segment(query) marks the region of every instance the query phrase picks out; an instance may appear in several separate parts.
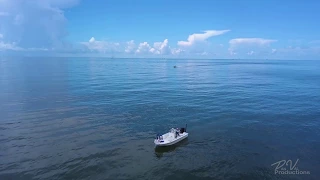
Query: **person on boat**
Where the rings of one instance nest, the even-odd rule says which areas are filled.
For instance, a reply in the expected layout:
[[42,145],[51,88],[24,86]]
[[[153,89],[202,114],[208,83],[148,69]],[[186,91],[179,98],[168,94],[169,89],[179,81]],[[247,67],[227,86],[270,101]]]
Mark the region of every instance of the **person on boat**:
[[179,132],[177,130],[175,133],[175,137],[176,139],[179,135]]

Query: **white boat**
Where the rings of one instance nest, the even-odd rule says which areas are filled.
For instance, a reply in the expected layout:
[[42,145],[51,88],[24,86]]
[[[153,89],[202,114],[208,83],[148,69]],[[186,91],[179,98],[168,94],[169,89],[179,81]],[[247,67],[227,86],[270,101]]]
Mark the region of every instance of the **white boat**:
[[188,137],[188,133],[186,132],[186,128],[171,128],[169,132],[162,135],[157,135],[156,139],[154,141],[155,145],[158,146],[169,146],[177,143]]

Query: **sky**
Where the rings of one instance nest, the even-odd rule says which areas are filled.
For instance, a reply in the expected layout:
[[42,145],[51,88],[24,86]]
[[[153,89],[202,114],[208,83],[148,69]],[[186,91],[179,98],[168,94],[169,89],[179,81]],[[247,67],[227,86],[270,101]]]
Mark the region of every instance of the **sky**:
[[320,0],[298,0],[286,1],[272,0],[264,1],[242,0],[186,0],[182,1],[164,0],[159,1],[139,0],[0,0],[0,54],[67,56],[96,56],[134,58],[214,58],[241,59],[245,58],[262,59],[320,59]]

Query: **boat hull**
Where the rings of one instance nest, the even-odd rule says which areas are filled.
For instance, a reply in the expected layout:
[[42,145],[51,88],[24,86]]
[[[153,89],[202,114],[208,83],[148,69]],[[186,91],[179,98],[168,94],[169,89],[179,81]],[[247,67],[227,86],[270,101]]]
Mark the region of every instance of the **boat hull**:
[[177,143],[187,138],[188,137],[188,133],[184,132],[185,133],[181,134],[176,138],[171,138],[165,139],[162,141],[160,141],[156,139],[154,140],[155,146],[169,146]]

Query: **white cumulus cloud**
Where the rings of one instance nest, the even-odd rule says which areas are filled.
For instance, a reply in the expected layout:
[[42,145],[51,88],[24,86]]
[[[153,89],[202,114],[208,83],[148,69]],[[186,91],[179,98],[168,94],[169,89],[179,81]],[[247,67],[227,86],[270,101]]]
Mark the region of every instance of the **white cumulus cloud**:
[[255,54],[254,53],[254,51],[250,51],[246,54],[251,55]]
[[89,43],[94,43],[95,42],[95,38],[93,37],[91,37],[89,41]]
[[150,43],[146,41],[138,44],[136,44],[133,39],[129,41],[124,43],[114,42],[110,42],[102,40],[97,40],[93,37],[91,37],[88,41],[84,42],[80,42],[80,44],[84,45],[86,48],[94,52],[107,53],[114,52],[126,54],[130,54],[149,55],[168,55],[172,54],[172,51],[169,45],[169,43],[168,39],[166,39],[162,42],[154,42],[152,46]]
[[174,55],[179,55],[185,52],[186,51],[179,48],[173,48],[172,50],[171,48],[171,53]]
[[6,44],[15,42],[15,45],[25,49],[48,48],[64,48],[64,38],[67,34],[66,27],[67,20],[64,15],[64,8],[68,8],[77,4],[80,0],[0,0],[0,33],[3,34]]
[[230,31],[231,30],[208,30],[201,33],[196,33],[189,35],[187,41],[178,41],[177,45],[178,44],[180,46],[191,46],[198,42],[202,42],[206,40],[211,37],[221,35],[226,33]]
[[149,42],[142,42],[144,43],[140,43],[137,50],[136,49],[136,53],[141,53],[148,54],[146,53],[150,52],[151,46],[147,43]]
[[81,44],[85,45],[89,50],[93,51],[106,53],[107,52],[118,52],[120,47],[120,43],[109,42],[105,41],[98,41],[93,37],[91,37],[88,42],[81,42]]
[[[231,39],[229,42],[229,46],[228,50],[230,55],[242,54],[251,55],[256,54],[260,52],[266,51],[266,47],[267,49],[271,43],[277,42],[278,41],[273,39],[255,38],[234,38],[236,39]],[[252,50],[248,52],[248,49],[250,49]]]
[[134,40],[130,40],[132,41],[129,41],[126,43],[125,52],[130,54],[135,52],[136,48],[136,44],[135,44]]
[[6,43],[2,41],[0,41],[0,51],[8,50],[21,51],[25,49],[22,48],[17,46],[16,43],[12,42],[13,43]]
[[166,39],[162,42],[155,42],[153,48],[150,49],[150,51],[154,54],[169,54],[171,53],[170,48],[168,44],[168,39]]
[[[166,55],[171,54],[171,49],[169,45],[168,44],[168,39],[166,39],[162,42],[155,42],[152,47],[148,42],[146,42],[140,43],[136,50],[136,53],[141,54],[151,54],[162,55]],[[132,47],[132,44],[128,44],[128,45],[127,50],[128,48],[128,47]]]
[[207,52],[202,52],[201,54],[202,56],[206,56],[210,54]]
[[8,50],[12,50],[19,51],[23,50],[22,48],[17,46],[15,42],[11,42],[7,43],[9,42],[5,42],[3,41],[4,35],[2,34],[0,34],[0,51]]
[[229,44],[233,45],[250,44],[263,45],[267,45],[271,43],[278,41],[276,40],[271,39],[255,38],[237,38],[235,39],[231,39],[229,42]]

